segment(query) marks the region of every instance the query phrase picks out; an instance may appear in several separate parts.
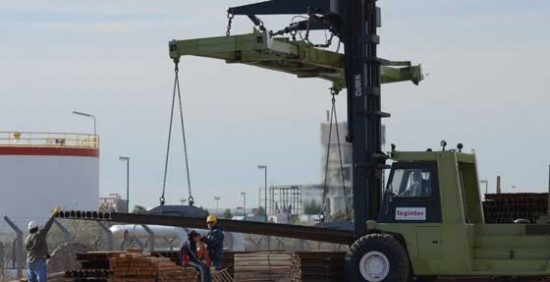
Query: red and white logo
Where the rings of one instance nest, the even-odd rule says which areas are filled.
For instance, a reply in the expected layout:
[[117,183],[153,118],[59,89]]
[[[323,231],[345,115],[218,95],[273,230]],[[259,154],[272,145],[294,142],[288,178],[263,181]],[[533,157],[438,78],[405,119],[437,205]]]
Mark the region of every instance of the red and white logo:
[[397,207],[396,210],[395,219],[398,220],[426,220],[426,208],[424,207],[419,208],[415,207],[416,208],[410,207]]

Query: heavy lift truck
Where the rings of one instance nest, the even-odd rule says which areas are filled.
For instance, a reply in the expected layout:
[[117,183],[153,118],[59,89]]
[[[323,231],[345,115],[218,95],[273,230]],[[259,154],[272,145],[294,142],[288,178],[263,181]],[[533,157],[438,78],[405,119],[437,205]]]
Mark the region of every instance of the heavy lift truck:
[[[381,152],[381,118],[390,116],[380,108],[380,82],[412,81],[417,84],[422,78],[420,67],[406,62],[391,62],[377,58],[377,28],[380,24],[380,11],[373,0],[274,0],[229,9],[229,19],[236,15],[247,15],[260,30],[250,34],[221,37],[186,40],[174,40],[169,43],[170,56],[177,65],[181,56],[190,55],[222,59],[230,63],[240,63],[294,74],[300,77],[318,77],[332,80],[335,92],[347,87],[348,123],[348,142],[353,143],[353,171],[354,225],[353,235],[347,232],[320,228],[274,224],[221,221],[225,229],[231,231],[290,237],[351,244],[345,258],[347,281],[408,281],[415,278],[462,277],[468,278],[481,277],[478,281],[486,281],[490,279],[550,277],[550,224],[484,224],[475,155],[462,152],[462,144],[448,151],[444,142],[440,151],[399,152],[393,145],[390,154]],[[340,38],[345,48],[345,55],[316,48],[307,42],[289,40],[275,35],[320,29],[327,29]],[[202,226],[202,219],[147,215],[111,214],[111,220],[121,222],[196,227]],[[294,23],[278,32],[268,32],[258,15],[307,14],[308,20]],[[382,188],[383,170],[390,169],[387,186]],[[391,166],[385,164],[389,160],[393,161]]]
[[[381,23],[380,10],[375,4],[375,0],[273,0],[228,9],[230,22],[235,15],[246,15],[262,31],[252,35],[255,39],[249,41],[233,36],[232,47],[247,42],[252,50],[254,44],[261,45],[266,41],[269,48],[258,54],[268,56],[286,56],[289,60],[276,64],[261,58],[247,58],[248,52],[226,53],[222,56],[211,57],[297,74],[300,78],[313,76],[331,79],[337,89],[347,87],[349,133],[347,139],[353,146],[354,242],[345,256],[348,281],[407,281],[413,277],[466,276],[473,277],[539,277],[550,276],[550,225],[514,224],[484,224],[475,155],[463,153],[461,143],[457,149],[446,150],[443,143],[441,151],[411,152],[398,152],[393,146],[391,154],[381,153],[381,118],[390,116],[380,108],[380,82],[411,80],[416,83],[422,79],[420,68],[382,60],[377,57],[377,28]],[[293,43],[274,37],[283,33],[327,29],[340,38],[345,48],[344,57],[332,59],[320,49],[310,48],[304,43]],[[307,20],[294,23],[277,32],[268,32],[258,15],[307,14]],[[182,55],[195,48],[205,51],[222,45],[202,45],[196,40],[170,42],[170,56],[177,63]],[[305,50],[315,51],[315,61],[325,58],[325,64],[310,63],[315,66],[292,65],[292,56],[299,57]],[[387,186],[382,188],[382,170],[391,168]],[[343,68],[340,72],[322,67],[341,63]],[[388,158],[393,161],[391,167],[386,165]],[[390,73],[398,73],[392,81]],[[213,43],[216,39],[199,41]],[[387,66],[401,66],[398,70]]]

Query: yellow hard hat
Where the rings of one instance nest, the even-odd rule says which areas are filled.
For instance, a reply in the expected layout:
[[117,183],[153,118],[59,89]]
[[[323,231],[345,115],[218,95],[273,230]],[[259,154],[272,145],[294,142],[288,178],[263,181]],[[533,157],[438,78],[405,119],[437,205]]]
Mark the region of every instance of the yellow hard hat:
[[217,217],[214,215],[209,215],[206,220],[207,223],[216,223],[217,221]]

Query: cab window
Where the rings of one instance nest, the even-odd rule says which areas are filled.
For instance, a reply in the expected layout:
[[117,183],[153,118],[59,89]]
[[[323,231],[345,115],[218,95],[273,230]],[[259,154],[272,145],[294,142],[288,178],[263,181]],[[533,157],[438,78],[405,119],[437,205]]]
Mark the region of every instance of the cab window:
[[393,174],[391,181],[388,187],[390,193],[395,197],[430,197],[432,194],[431,179],[431,175],[430,171],[426,170],[418,169],[396,169]]

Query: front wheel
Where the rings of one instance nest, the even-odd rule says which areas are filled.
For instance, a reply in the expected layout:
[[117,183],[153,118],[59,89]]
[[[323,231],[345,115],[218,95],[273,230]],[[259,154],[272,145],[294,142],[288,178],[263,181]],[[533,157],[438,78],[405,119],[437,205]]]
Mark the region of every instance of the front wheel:
[[389,282],[405,282],[409,280],[410,269],[408,257],[404,248],[393,236],[386,234],[371,234],[363,237],[354,242],[347,253],[345,258],[346,268],[346,273],[348,281]]

